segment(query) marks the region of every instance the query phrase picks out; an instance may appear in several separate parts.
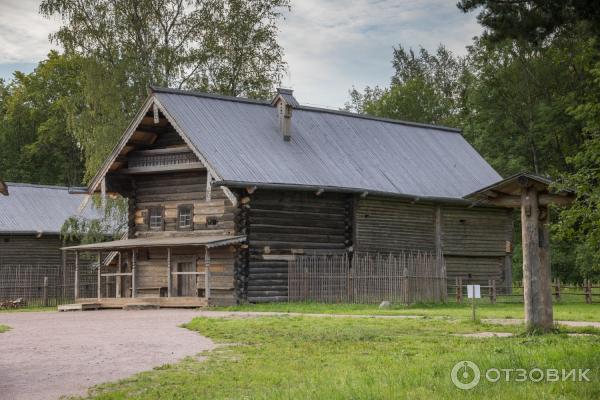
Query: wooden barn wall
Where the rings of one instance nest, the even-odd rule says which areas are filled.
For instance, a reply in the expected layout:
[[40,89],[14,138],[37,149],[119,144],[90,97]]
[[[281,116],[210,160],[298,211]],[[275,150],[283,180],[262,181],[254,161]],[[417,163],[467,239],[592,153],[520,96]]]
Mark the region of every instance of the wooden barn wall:
[[414,249],[436,251],[436,207],[440,208],[440,245],[446,259],[448,280],[452,284],[456,277],[462,277],[465,282],[469,280],[473,282],[487,285],[489,279],[495,279],[498,286],[508,285],[511,281],[512,259],[511,246],[513,231],[511,210],[493,208],[440,205],[429,203],[412,203],[399,199],[369,197],[357,199],[355,210],[355,247],[356,251],[392,252],[404,249]]
[[351,237],[352,217],[351,212],[352,198],[343,194],[325,193],[318,196],[313,192],[259,190],[244,199],[242,206],[247,209],[243,223],[248,237],[248,267],[245,297],[251,302],[279,301],[287,299],[287,275],[288,261],[293,254],[309,254],[313,252],[342,252],[351,245]]
[[62,265],[62,255],[60,249],[62,245],[59,235],[48,235],[37,238],[33,235],[0,235],[0,265]]
[[430,204],[413,204],[389,198],[368,197],[358,201],[355,213],[356,222],[355,235],[355,249],[359,251],[382,252],[398,251],[404,249],[413,249],[434,251],[435,247],[434,237],[435,233],[435,208]]
[[447,276],[452,282],[458,277],[462,277],[464,282],[472,282],[478,284],[487,285],[489,279],[494,279],[498,287],[502,288],[510,285],[512,280],[512,250],[513,228],[512,210],[489,208],[482,208],[451,207],[445,206],[442,213],[443,248],[447,266]]
[[[143,215],[151,206],[164,206],[164,219],[165,231],[171,234],[189,235],[191,232],[217,234],[234,234],[234,213],[236,209],[227,198],[221,189],[212,189],[211,194],[211,200],[206,202],[206,171],[191,171],[185,172],[140,175],[135,177],[135,191],[133,196],[135,213],[134,226],[135,236],[142,237],[150,235],[165,235],[164,231],[149,231]],[[177,225],[178,205],[193,204],[193,221],[194,227],[193,231],[177,231]]]

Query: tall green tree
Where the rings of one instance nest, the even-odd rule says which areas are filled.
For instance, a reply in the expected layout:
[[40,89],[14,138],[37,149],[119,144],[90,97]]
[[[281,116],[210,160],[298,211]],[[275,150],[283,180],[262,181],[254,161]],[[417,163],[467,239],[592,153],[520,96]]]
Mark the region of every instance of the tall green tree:
[[350,100],[346,105],[346,109],[377,116],[407,120],[417,122],[446,125],[456,127],[461,125],[461,116],[464,112],[463,93],[466,87],[466,81],[464,59],[455,56],[443,46],[439,47],[434,54],[421,47],[417,54],[411,49],[407,50],[401,46],[394,49],[392,62],[395,72],[391,79],[390,88],[368,87],[361,92],[354,88],[350,92]]
[[51,51],[46,60],[41,62],[31,74],[16,72],[13,80],[5,85],[0,83],[0,170],[5,180],[74,186],[81,184],[83,162],[81,149],[71,134],[65,115],[72,110],[73,100],[78,97],[80,92],[79,77],[82,65],[77,57],[67,57]]
[[43,0],[40,9],[42,14],[48,17],[61,17],[63,25],[51,38],[62,46],[67,54],[76,54],[85,60],[82,70],[82,107],[68,116],[74,135],[84,148],[86,163],[85,179],[90,180],[147,93],[148,84],[209,91],[233,96],[244,95],[266,98],[280,79],[286,67],[281,46],[277,42],[278,22],[289,5],[288,0]]

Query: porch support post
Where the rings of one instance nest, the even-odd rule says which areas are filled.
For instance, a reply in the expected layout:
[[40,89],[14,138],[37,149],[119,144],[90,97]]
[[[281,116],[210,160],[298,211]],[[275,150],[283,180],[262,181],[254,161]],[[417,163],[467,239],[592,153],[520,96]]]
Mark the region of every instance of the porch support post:
[[99,250],[97,253],[98,270],[97,268],[97,278],[98,282],[97,287],[97,298],[100,299],[101,299],[101,253]]
[[[122,294],[122,276],[118,275],[116,278],[116,282],[115,287],[116,287],[115,292],[115,297],[117,298],[121,298]],[[120,250],[118,253],[118,273],[122,273],[122,255]]]
[[205,296],[207,300],[207,302],[210,298],[210,261],[211,263],[209,248],[205,246]]
[[137,286],[136,281],[136,249],[132,249],[132,263],[131,268],[132,278],[132,282],[131,287],[132,285],[132,290],[131,297],[134,298],[136,297]]
[[79,252],[75,250],[75,267],[74,288],[74,297],[75,299],[79,298]]
[[169,246],[167,249],[167,267],[168,271],[167,282],[167,296],[170,297],[172,296],[172,272],[171,253],[171,249]]

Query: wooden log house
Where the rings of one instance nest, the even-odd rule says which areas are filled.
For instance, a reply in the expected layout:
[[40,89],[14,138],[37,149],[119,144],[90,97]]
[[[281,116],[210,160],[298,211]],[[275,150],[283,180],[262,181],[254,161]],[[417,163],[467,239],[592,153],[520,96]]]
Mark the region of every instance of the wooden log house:
[[393,252],[416,249],[440,252],[445,256],[449,278],[462,277],[466,282],[485,283],[494,278],[499,289],[511,285],[512,212],[495,206],[474,206],[462,196],[502,179],[456,129],[392,120],[300,105],[289,89],[279,89],[271,102],[152,87],[150,95],[89,186],[90,193],[117,193],[129,199],[129,232],[126,240],[70,248],[71,251],[117,252],[121,261],[116,272],[104,267],[99,279],[117,279],[117,293],[99,293],[99,299],[78,299],[116,306],[134,302],[152,302],[165,306],[182,306],[287,300],[287,262],[298,254],[354,252]]

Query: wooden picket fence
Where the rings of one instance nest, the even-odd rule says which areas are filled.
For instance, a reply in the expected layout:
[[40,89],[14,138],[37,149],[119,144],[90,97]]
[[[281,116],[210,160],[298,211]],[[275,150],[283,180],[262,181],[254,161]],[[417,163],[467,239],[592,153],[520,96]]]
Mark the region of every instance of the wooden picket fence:
[[[573,302],[571,303],[583,302],[590,304],[597,302],[600,297],[600,290],[595,290],[600,288],[600,282],[594,282],[585,278],[581,284],[567,284],[560,281],[560,279],[554,279],[552,282],[552,295],[555,302]],[[495,280],[489,280],[487,285],[481,285],[481,297],[489,299],[490,304],[498,302],[523,302],[523,286],[521,281],[513,282],[511,293],[499,293],[499,288],[496,284]],[[467,296],[467,285],[470,283],[468,279],[459,278],[455,279],[454,284],[448,284],[449,292],[457,303],[462,303]]]
[[[74,265],[28,264],[30,265],[3,265],[0,269],[0,302],[13,301],[21,298],[27,306],[53,306],[73,302],[74,298]],[[87,294],[91,297],[96,293],[97,284],[95,272],[90,265],[85,265],[80,268],[80,293]]]
[[325,255],[321,254],[297,256],[289,262],[288,275],[288,301],[311,301],[329,303],[378,303],[384,301],[408,304],[419,302],[445,302],[447,297],[446,280],[446,268],[443,258],[427,252],[413,251],[406,251],[393,254],[369,253],[339,254]]

